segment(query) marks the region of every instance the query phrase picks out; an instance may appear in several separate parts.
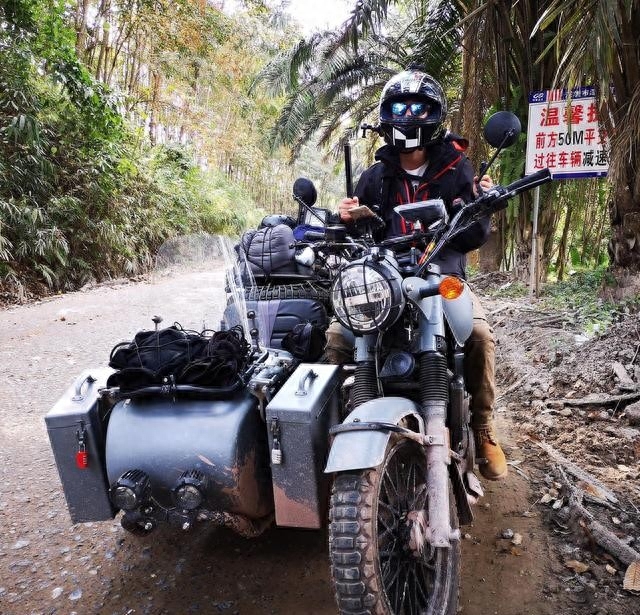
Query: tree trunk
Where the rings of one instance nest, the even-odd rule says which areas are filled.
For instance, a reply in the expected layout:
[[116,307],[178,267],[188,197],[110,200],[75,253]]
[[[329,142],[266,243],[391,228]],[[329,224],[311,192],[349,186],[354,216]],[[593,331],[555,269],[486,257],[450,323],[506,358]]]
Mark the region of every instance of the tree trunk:
[[[612,230],[609,248],[612,272],[616,281],[614,288],[610,289],[614,298],[618,300],[635,296],[640,292],[640,195],[633,195],[631,189],[634,185],[634,180],[626,183],[626,189],[617,189],[609,200],[609,209],[611,218]],[[628,176],[633,177],[631,170],[627,169]],[[620,181],[617,186],[621,185]]]
[[503,254],[502,235],[498,226],[492,218],[490,234],[488,239],[479,251],[479,269],[481,273],[487,273],[499,270],[503,259]]
[[[552,244],[558,220],[558,215],[553,203],[554,187],[542,187],[540,191],[540,197],[539,212],[537,224],[537,237],[541,247],[537,252],[539,266],[538,281],[545,281],[552,251]],[[528,284],[530,283],[530,267],[531,245],[533,229],[533,222],[532,218],[533,206],[532,193],[521,196],[520,209],[516,231],[516,255],[515,270],[517,279]]]
[[562,281],[564,276],[564,270],[567,258],[568,238],[571,220],[572,208],[570,204],[567,207],[567,211],[560,244],[558,250],[558,257],[556,261],[556,269],[558,281]]
[[161,79],[158,73],[153,72],[151,75],[151,88],[152,92],[151,96],[149,116],[149,136],[151,145],[155,146],[157,142],[158,130],[158,104]]
[[78,58],[85,59],[85,52],[87,36],[87,27],[88,11],[90,0],[78,0],[76,10],[75,20],[76,38],[76,51]]

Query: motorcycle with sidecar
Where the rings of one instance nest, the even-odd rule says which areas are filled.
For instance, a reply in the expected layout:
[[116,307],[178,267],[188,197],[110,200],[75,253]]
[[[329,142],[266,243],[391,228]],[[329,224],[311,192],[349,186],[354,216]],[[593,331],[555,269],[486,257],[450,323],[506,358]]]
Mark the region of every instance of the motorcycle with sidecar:
[[[456,614],[460,569],[460,526],[472,522],[471,506],[483,493],[474,471],[474,447],[462,366],[464,344],[472,330],[471,301],[465,281],[443,275],[432,262],[435,255],[470,224],[505,207],[509,198],[551,180],[545,169],[506,186],[497,186],[462,207],[450,221],[441,199],[399,206],[398,213],[415,226],[412,235],[375,242],[371,230],[377,216],[366,217],[356,240],[340,225],[332,225],[329,212],[314,206],[315,190],[309,180],[297,180],[293,190],[301,211],[294,230],[282,216],[271,220],[236,246],[236,258],[227,275],[227,305],[219,331],[192,332],[173,327],[144,332],[112,352],[111,367],[85,370],[46,416],[46,425],[73,523],[112,519],[120,510],[123,528],[144,537],[164,523],[185,531],[202,521],[228,527],[249,538],[271,526],[316,529],[329,525],[329,563],[340,614],[401,615]],[[354,361],[342,366],[323,363],[318,334],[326,328],[332,316],[354,335]],[[497,149],[514,142],[520,132],[511,115],[491,118],[484,131]],[[265,265],[264,245],[275,238],[276,244]]]

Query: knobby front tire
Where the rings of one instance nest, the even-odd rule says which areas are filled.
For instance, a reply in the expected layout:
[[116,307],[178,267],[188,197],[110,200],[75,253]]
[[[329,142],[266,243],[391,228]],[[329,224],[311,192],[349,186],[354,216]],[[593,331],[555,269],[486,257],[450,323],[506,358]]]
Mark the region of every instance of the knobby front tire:
[[[427,509],[426,484],[426,459],[424,449],[408,439],[392,439],[383,462],[378,468],[337,474],[334,483],[330,507],[329,543],[332,577],[340,615],[453,615],[457,612],[460,569],[460,541],[452,541],[450,548],[431,549],[428,544],[422,556],[415,555],[409,543],[412,512]],[[450,514],[452,527],[457,528],[458,524],[453,495],[450,490]]]

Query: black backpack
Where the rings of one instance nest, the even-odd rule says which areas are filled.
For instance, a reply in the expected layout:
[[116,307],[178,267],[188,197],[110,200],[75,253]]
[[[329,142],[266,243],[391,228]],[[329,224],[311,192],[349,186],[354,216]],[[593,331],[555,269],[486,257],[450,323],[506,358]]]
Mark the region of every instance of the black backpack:
[[288,351],[296,358],[302,361],[311,362],[317,361],[322,355],[326,343],[325,328],[309,322],[295,325],[291,331],[284,336],[281,343],[282,348]]

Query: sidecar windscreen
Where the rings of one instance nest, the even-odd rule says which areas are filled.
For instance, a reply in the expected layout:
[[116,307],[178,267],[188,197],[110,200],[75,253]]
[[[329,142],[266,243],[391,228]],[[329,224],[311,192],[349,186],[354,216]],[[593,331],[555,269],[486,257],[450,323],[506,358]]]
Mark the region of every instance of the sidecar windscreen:
[[438,198],[398,206],[394,207],[394,211],[407,221],[413,223],[420,222],[425,230],[439,222],[448,220],[448,216],[443,199]]
[[326,309],[322,303],[316,300],[308,299],[267,299],[265,300],[248,300],[236,302],[232,301],[227,305],[224,314],[225,323],[230,327],[247,321],[247,314],[253,314],[254,318],[250,320],[249,327],[257,329],[261,343],[265,346],[276,349],[282,348],[282,339],[299,324],[310,323],[324,330],[328,326],[329,321]]

